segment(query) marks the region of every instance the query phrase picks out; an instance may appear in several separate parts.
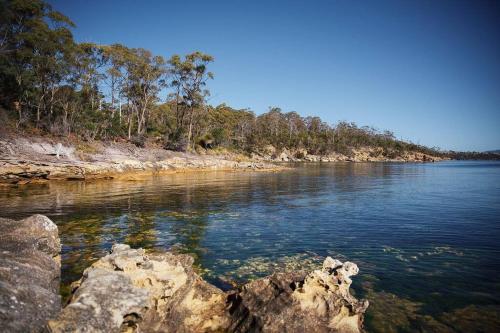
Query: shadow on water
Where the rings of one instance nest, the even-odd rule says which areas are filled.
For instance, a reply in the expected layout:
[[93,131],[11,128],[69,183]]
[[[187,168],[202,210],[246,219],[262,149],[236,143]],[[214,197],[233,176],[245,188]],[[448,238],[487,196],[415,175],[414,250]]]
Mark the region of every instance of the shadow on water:
[[495,332],[499,330],[500,285],[498,281],[500,246],[500,163],[450,162],[433,164],[364,163],[299,164],[296,169],[279,173],[234,173],[222,172],[177,174],[136,181],[61,182],[0,189],[2,216],[18,219],[36,213],[48,215],[58,224],[63,246],[62,265],[62,293],[68,295],[70,283],[80,277],[83,269],[106,253],[114,243],[122,242],[152,251],[170,249],[193,255],[199,271],[209,281],[223,287],[240,284],[276,271],[315,268],[326,255],[356,262],[362,272],[354,280],[353,288],[358,297],[367,297],[371,303],[366,320],[368,329],[373,332],[464,331]]

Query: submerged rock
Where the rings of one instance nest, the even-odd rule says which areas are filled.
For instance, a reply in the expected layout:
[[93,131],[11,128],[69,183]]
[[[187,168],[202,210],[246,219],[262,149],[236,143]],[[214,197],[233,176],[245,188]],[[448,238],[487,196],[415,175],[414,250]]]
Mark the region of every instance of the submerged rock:
[[0,225],[1,229],[0,238],[0,325],[2,332],[40,332],[44,330],[48,319],[55,317],[61,309],[61,303],[59,294],[60,272],[60,243],[57,226],[47,217],[40,215],[35,215],[20,221],[0,218]]
[[329,257],[325,261],[322,269],[310,273],[302,272],[278,273],[245,285],[239,290],[226,293],[201,279],[192,269],[193,259],[186,255],[175,255],[171,253],[147,254],[141,249],[135,250],[126,245],[115,245],[111,253],[95,263],[85,271],[81,280],[76,283],[70,302],[55,320],[49,322],[51,332],[251,332],[358,332],[362,330],[363,315],[368,305],[367,301],[359,301],[349,294],[350,277],[359,271],[356,265],[348,262],[342,263]]

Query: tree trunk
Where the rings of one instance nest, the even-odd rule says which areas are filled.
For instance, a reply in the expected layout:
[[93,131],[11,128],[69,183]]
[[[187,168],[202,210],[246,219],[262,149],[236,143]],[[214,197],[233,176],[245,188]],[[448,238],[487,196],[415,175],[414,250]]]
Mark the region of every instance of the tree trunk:
[[141,135],[142,133],[143,115],[144,110],[139,111],[137,108],[137,135]]
[[63,124],[63,129],[66,133],[66,135],[69,135],[69,131],[67,122],[68,114],[69,104],[68,106],[67,104],[63,106],[64,111]]
[[194,114],[194,108],[192,108],[191,111],[189,124],[188,137],[188,147],[192,146],[191,145],[192,129]]
[[130,141],[131,137],[131,133],[132,115],[133,117],[131,110],[130,103],[130,99],[127,95],[127,113],[128,131],[128,138]]
[[114,118],[115,111],[114,107],[115,101],[114,93],[115,89],[115,84],[114,79],[112,76],[111,89],[111,102],[112,118]]
[[132,117],[129,117],[128,126],[128,137],[129,141],[131,139],[132,123]]
[[19,120],[16,126],[17,127],[19,127],[22,122],[22,110],[21,103],[18,101],[16,101],[12,104],[14,104],[14,107],[18,114]]
[[36,121],[36,125],[37,129],[39,127],[40,117],[40,105],[41,104],[37,105],[37,114]]

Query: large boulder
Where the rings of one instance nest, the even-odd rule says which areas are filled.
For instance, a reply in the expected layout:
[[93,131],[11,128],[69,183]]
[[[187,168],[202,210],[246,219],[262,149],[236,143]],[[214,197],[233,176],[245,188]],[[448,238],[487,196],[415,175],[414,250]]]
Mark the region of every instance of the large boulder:
[[349,292],[349,288],[352,282],[350,276],[357,274],[359,270],[355,264],[348,262],[343,263],[337,260],[327,257],[321,270],[316,270],[308,274],[301,272],[279,273],[252,282],[244,286],[239,295],[242,301],[243,307],[247,309],[246,330],[252,331],[279,332],[357,332],[362,331],[363,315],[368,306],[368,301],[357,301]]
[[0,325],[2,332],[39,332],[44,331],[47,321],[57,315],[61,307],[59,292],[60,276],[60,259],[59,255],[61,249],[57,226],[47,217],[40,215],[35,215],[19,221],[0,218],[0,274]]
[[133,250],[127,245],[120,244],[114,246],[110,255],[104,257],[85,270],[82,279],[75,283],[73,294],[69,303],[61,313],[57,319],[49,322],[50,332],[192,332],[215,331],[227,327],[229,318],[225,312],[226,294],[204,281],[192,270],[193,259],[186,255],[174,255],[170,253],[154,254],[146,254],[143,249]]
[[156,253],[148,254],[142,249],[135,250],[126,245],[115,245],[111,254],[99,260],[84,272],[82,279],[75,284],[73,294],[68,306],[64,309],[56,320],[50,321],[49,328],[53,332],[261,332],[361,332],[363,315],[368,305],[366,301],[359,302],[349,294],[350,277],[358,272],[357,265],[350,263],[342,263],[331,258],[326,259],[322,269],[310,273],[302,272],[281,273],[251,282],[240,289],[226,293],[202,280],[192,269],[193,259],[186,255],[175,255],[171,253]]

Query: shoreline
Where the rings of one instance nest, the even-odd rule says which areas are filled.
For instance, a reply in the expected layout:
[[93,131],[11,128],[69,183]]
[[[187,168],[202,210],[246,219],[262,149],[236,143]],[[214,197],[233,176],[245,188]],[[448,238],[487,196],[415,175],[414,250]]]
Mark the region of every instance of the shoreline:
[[21,185],[31,183],[45,183],[49,181],[88,181],[102,179],[135,179],[158,175],[193,172],[228,171],[247,171],[274,172],[287,168],[276,164],[259,161],[244,160],[241,156],[232,156],[204,155],[170,151],[157,147],[141,148],[129,143],[119,142],[104,143],[98,141],[91,143],[72,142],[68,140],[61,142],[50,138],[40,137],[23,137],[16,136],[8,139],[0,139],[0,185]]
[[0,267],[4,273],[0,275],[6,288],[0,289],[0,303],[6,310],[0,318],[0,323],[7,331],[20,332],[141,332],[286,332],[328,331],[358,333],[363,332],[364,315],[369,305],[368,300],[355,298],[350,292],[352,278],[360,271],[355,263],[325,257],[323,265],[311,271],[291,271],[276,273],[251,281],[236,289],[224,291],[205,281],[193,269],[194,257],[169,251],[148,254],[143,248],[134,249],[124,244],[113,244],[112,251],[86,268],[80,279],[73,283],[69,301],[64,305],[61,300],[59,285],[61,277],[61,254],[62,246],[57,225],[44,215],[33,215],[22,220],[0,219],[5,231],[1,238],[0,249],[4,255],[0,260]]
[[167,161],[151,163],[139,167],[126,164],[111,165],[93,164],[86,163],[82,164],[57,164],[52,162],[19,160],[4,160],[0,159],[0,186],[33,184],[38,183],[46,183],[50,181],[83,181],[106,180],[140,180],[155,176],[178,174],[184,173],[227,172],[277,172],[289,169],[285,166],[251,162],[239,162],[219,159],[220,165],[197,165],[173,166]]
[[210,150],[202,150],[195,153],[170,151],[158,146],[139,147],[127,142],[111,142],[107,143],[99,141],[88,143],[66,141],[62,143],[54,139],[43,137],[17,137],[7,139],[0,139],[0,185],[22,185],[32,183],[45,183],[49,181],[87,181],[107,179],[137,180],[157,175],[164,175],[181,173],[223,171],[227,172],[277,172],[291,169],[286,163],[301,162],[307,163],[330,162],[432,162],[444,159],[415,152],[408,152],[394,158],[388,158],[380,154],[376,148],[365,148],[354,150],[351,157],[336,153],[323,156],[308,154],[304,151],[292,151],[285,149],[278,153],[274,147],[265,149],[250,156],[218,149]]

